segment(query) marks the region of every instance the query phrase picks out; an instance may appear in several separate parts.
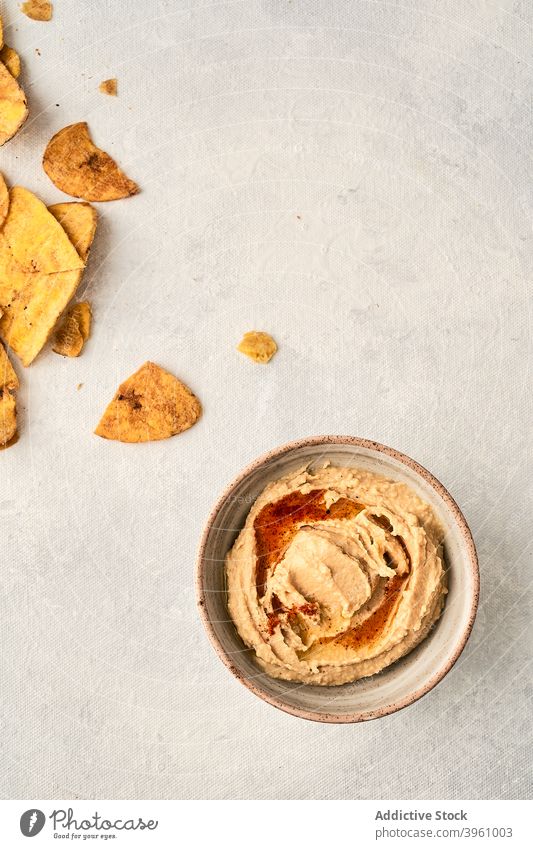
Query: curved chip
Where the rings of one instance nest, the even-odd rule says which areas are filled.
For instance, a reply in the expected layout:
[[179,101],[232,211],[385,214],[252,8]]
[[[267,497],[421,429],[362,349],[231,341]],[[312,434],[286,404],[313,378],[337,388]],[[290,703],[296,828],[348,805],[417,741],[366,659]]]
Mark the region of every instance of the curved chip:
[[104,438],[129,443],[137,443],[165,439],[189,428],[199,419],[202,410],[200,402],[190,389],[171,374],[152,362],[148,362],[121,384],[94,433]]
[[89,302],[80,302],[73,305],[69,308],[56,333],[54,342],[52,347],[55,352],[64,356],[71,357],[79,357],[85,342],[89,337],[90,333],[92,313]]
[[4,64],[0,61],[0,145],[2,145],[11,138],[19,129],[27,118],[28,112],[25,94],[15,78],[9,71]]
[[85,121],[65,127],[52,137],[46,148],[43,159],[43,168],[56,187],[68,194],[90,201],[110,201],[130,196],[139,192],[138,186],[123,173],[112,158],[105,152],[94,145],[90,136],[88,126]]
[[21,62],[19,54],[12,48],[4,44],[0,51],[0,60],[16,80],[20,76],[21,68]]
[[277,345],[273,338],[267,333],[259,331],[251,331],[245,333],[237,348],[241,352],[256,362],[264,364],[269,362],[277,350]]

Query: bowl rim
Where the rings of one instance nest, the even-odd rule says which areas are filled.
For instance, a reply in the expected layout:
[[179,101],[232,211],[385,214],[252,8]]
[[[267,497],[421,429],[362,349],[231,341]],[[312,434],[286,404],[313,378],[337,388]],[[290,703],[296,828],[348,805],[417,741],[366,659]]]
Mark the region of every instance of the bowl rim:
[[[282,711],[296,717],[319,722],[338,724],[349,724],[380,718],[396,712],[416,702],[435,687],[450,671],[463,651],[472,630],[478,608],[480,585],[479,566],[476,548],[470,528],[462,512],[454,499],[441,482],[423,466],[404,453],[378,442],[361,437],[337,435],[318,435],[291,441],[264,453],[248,464],[225,488],[214,504],[206,521],[199,544],[196,561],[196,584],[197,606],[208,637],[218,656],[237,680],[258,697]],[[320,713],[286,704],[280,699],[265,692],[236,667],[220,641],[207,614],[204,585],[205,571],[204,554],[208,538],[219,510],[238,485],[258,469],[270,461],[303,447],[320,444],[327,445],[347,444],[357,448],[370,449],[389,456],[411,469],[435,490],[449,508],[465,543],[472,580],[472,587],[469,616],[466,625],[456,643],[452,653],[441,667],[426,683],[403,698],[375,710],[365,710],[342,714]]]

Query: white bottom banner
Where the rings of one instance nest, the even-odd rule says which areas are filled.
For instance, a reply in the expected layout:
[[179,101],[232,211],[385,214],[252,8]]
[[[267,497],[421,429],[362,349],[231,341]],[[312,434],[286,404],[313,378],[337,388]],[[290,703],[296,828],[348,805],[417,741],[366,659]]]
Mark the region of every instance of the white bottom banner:
[[[531,803],[524,801],[251,801],[73,800],[67,801],[0,801],[1,820],[0,847],[34,846],[89,845],[127,847],[179,847],[230,846],[234,849],[272,849],[272,845],[324,847],[340,841],[344,849],[408,846],[412,849],[497,846],[506,847],[531,847],[533,843],[530,823]],[[36,844],[28,844],[28,840],[34,838]]]

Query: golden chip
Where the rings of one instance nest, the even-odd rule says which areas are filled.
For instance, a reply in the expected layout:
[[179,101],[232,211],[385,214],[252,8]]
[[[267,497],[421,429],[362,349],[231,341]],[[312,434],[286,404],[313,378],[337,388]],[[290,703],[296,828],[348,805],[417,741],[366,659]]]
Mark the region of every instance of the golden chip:
[[107,439],[130,443],[137,443],[164,439],[179,433],[191,427],[199,418],[202,410],[200,402],[190,389],[171,374],[152,362],[147,362],[121,385],[105,412],[95,431],[97,435]]
[[52,205],[47,208],[61,225],[82,260],[86,262],[91,244],[94,238],[97,222],[97,214],[95,208],[88,203],[82,202],[65,202]]
[[63,128],[51,139],[46,148],[43,159],[43,168],[56,187],[68,194],[90,201],[111,201],[129,196],[138,192],[138,186],[123,173],[111,157],[93,144],[86,122],[81,122]]
[[113,96],[117,96],[117,78],[112,78],[102,81],[99,86],[99,91],[102,93]]
[[19,388],[19,381],[2,343],[0,343],[0,390],[6,389],[11,390],[15,390]]
[[15,78],[9,71],[4,64],[0,61],[0,145],[2,145],[14,135],[26,120],[28,113],[26,98],[22,89]]
[[7,244],[13,257],[23,271],[32,273],[37,272],[52,273],[83,268],[84,263],[62,226],[39,199],[31,192],[24,188],[16,186],[10,189],[9,194],[10,201],[8,212],[0,234]]
[[80,302],[73,305],[69,308],[56,333],[54,343],[52,347],[55,352],[64,356],[73,357],[79,356],[85,342],[89,338],[91,325],[91,310],[89,302]]
[[9,193],[4,178],[0,172],[0,229],[6,217],[9,207]]
[[19,380],[10,362],[6,352],[2,344],[0,342],[0,449],[6,447],[14,441],[17,435],[16,404],[15,398],[12,392],[19,388]]
[[248,356],[256,362],[264,364],[269,362],[277,350],[277,345],[273,338],[268,333],[257,331],[246,332],[237,348],[242,353]]
[[52,4],[46,0],[26,0],[20,7],[22,12],[31,19],[37,21],[49,21],[52,16]]
[[21,61],[17,52],[12,48],[4,44],[0,51],[0,60],[16,80],[20,76],[21,68]]
[[8,389],[0,389],[0,448],[6,448],[15,441],[17,433],[16,406],[15,398]]
[[2,47],[4,43],[3,36],[3,24],[1,16],[0,19],[0,48]]
[[[4,311],[0,319],[0,334],[26,366],[30,365],[46,343],[57,322],[77,290],[84,268],[49,274],[40,272],[30,273],[22,271],[6,247],[5,240],[0,239],[0,310]],[[51,212],[62,220],[82,258],[86,260],[95,230],[95,210],[87,203],[67,203],[51,206]]]

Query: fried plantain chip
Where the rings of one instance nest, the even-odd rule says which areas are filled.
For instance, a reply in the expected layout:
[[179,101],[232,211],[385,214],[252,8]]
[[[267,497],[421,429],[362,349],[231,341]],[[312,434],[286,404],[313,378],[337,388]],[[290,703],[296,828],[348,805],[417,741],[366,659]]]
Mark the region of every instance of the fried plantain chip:
[[2,145],[11,138],[19,129],[27,118],[28,112],[25,94],[15,78],[9,71],[4,64],[0,61],[0,145]]
[[[5,240],[0,240],[0,310],[4,311],[0,319],[0,334],[26,366],[30,365],[46,343],[57,322],[77,290],[84,267],[71,270],[48,274],[41,272],[28,273],[20,268],[7,248]],[[78,249],[82,259],[86,260],[94,234],[96,219],[94,209],[87,203],[65,203],[51,208],[51,212],[65,222],[65,227]]]
[[19,388],[19,380],[10,362],[6,352],[2,344],[0,342],[0,449],[6,447],[15,440],[17,434],[16,405],[15,397],[12,393]]
[[73,305],[69,308],[56,333],[53,348],[54,352],[69,357],[79,357],[85,342],[89,337],[90,333],[92,313],[89,302],[80,302]]
[[8,189],[2,174],[0,172],[0,229],[6,217],[9,207],[9,194]]
[[87,202],[66,202],[52,205],[47,208],[61,225],[82,260],[86,262],[91,244],[94,238],[97,222],[97,211]]
[[139,191],[138,186],[123,173],[111,157],[92,142],[86,121],[65,127],[52,137],[46,148],[43,159],[43,168],[56,187],[68,194],[90,201],[110,201],[133,195]]
[[0,449],[7,447],[15,441],[17,434],[16,405],[15,398],[8,389],[0,389]]
[[49,21],[52,17],[52,11],[53,7],[51,3],[46,0],[26,0],[26,2],[22,3],[20,7],[22,12],[31,19],[37,21]]
[[37,272],[52,273],[83,268],[84,263],[62,226],[39,199],[31,192],[24,188],[16,186],[10,189],[9,194],[10,201],[8,211],[1,233],[15,260],[23,271],[32,273]]
[[241,352],[256,362],[264,364],[269,362],[277,350],[277,345],[273,338],[268,333],[257,331],[246,332],[237,348]]
[[130,443],[137,443],[164,439],[190,428],[200,417],[202,408],[200,402],[190,389],[171,374],[152,362],[147,362],[121,385],[105,412],[95,431],[97,435],[107,439]]
[[113,96],[117,96],[117,92],[118,84],[116,78],[113,78],[102,81],[99,86],[99,91],[102,93]]
[[0,390],[8,389],[9,390],[17,390],[20,384],[17,376],[9,359],[4,347],[0,341]]
[[4,44],[0,51],[0,60],[16,80],[20,76],[21,68],[21,62],[19,54],[12,48]]

